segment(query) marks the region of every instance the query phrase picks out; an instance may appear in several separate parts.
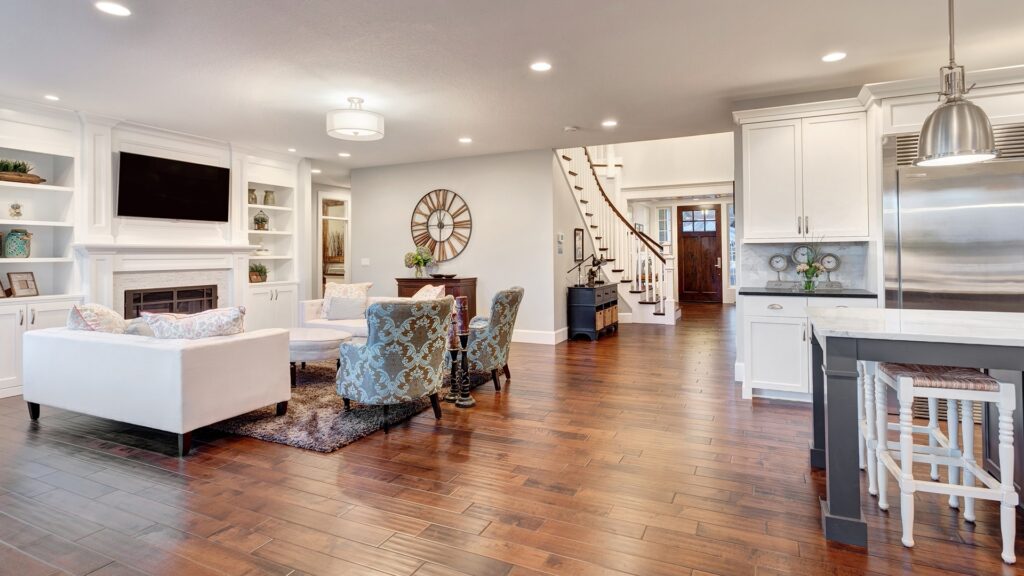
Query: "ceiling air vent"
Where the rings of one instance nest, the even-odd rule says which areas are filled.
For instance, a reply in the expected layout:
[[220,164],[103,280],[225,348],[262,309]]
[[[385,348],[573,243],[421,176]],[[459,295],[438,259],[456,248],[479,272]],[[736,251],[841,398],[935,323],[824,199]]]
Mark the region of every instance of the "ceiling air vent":
[[[1015,159],[1024,158],[1024,124],[1011,124],[1007,125],[994,126],[995,146],[1000,153],[999,159]],[[915,134],[897,136],[897,166],[904,166],[912,165],[918,154],[919,135]]]

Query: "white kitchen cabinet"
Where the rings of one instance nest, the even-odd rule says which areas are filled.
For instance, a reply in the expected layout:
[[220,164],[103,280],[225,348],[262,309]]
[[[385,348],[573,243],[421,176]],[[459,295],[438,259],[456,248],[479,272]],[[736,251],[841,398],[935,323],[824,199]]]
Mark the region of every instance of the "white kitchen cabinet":
[[823,237],[827,240],[865,240],[869,233],[869,209],[867,171],[867,142],[865,113],[853,113],[805,118],[802,122],[803,165],[803,189],[804,236],[815,239]]
[[743,176],[743,233],[745,242],[800,242],[808,240],[859,241],[869,238],[869,209],[867,171],[867,133],[865,112],[855,112],[742,124]]
[[295,325],[298,304],[297,291],[297,285],[293,283],[265,283],[251,285],[247,299],[245,325],[247,332],[266,328],[290,328]]
[[22,337],[26,331],[65,326],[68,313],[79,300],[78,298],[54,299],[25,302],[13,298],[0,301],[0,398],[21,394],[22,381]]

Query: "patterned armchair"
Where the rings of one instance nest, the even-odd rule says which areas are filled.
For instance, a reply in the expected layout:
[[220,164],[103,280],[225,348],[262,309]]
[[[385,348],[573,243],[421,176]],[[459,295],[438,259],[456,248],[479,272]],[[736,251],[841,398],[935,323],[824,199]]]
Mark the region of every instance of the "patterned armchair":
[[441,419],[441,413],[438,394],[444,381],[444,367],[447,354],[447,337],[455,300],[451,296],[440,299],[419,301],[388,301],[372,304],[366,311],[368,330],[366,343],[362,345],[342,343],[336,382],[338,394],[342,396],[347,411],[352,400],[367,404],[389,406],[429,396],[437,419]]
[[506,380],[511,377],[507,362],[512,334],[518,310],[524,295],[524,289],[520,287],[514,287],[499,292],[493,297],[490,317],[478,316],[471,320],[467,349],[470,370],[474,372],[490,372],[496,391],[501,389],[498,373],[499,369],[504,372]]

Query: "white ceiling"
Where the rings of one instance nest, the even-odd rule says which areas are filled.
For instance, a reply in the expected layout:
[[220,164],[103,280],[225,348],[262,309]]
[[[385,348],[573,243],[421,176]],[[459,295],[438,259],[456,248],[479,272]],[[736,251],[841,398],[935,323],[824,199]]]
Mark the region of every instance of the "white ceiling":
[[[343,178],[349,168],[548,147],[644,140],[730,130],[731,102],[934,74],[945,59],[945,1],[941,0],[322,0],[122,0],[135,14],[123,19],[97,12],[91,0],[5,0],[0,50],[5,55],[0,94],[39,102],[46,93],[60,95],[62,106],[281,152],[292,146],[324,170],[324,180]],[[1020,0],[969,0],[958,5],[958,59],[971,70],[1024,63],[1024,3]],[[355,95],[366,99],[366,107],[387,116],[387,137],[378,142],[348,143],[325,136],[324,113]],[[837,64],[821,63],[820,56],[832,50],[847,51],[850,58]],[[529,71],[529,62],[548,59],[555,68],[545,75]],[[600,120],[614,116],[621,124],[613,131],[601,130]],[[564,125],[579,125],[580,132],[562,133]],[[470,146],[456,142],[464,134],[474,138]],[[338,151],[351,151],[352,158],[339,162]]]

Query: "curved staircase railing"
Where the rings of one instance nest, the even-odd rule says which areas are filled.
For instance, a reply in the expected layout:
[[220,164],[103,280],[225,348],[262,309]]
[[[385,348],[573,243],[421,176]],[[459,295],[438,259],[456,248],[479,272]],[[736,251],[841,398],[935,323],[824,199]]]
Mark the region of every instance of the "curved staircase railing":
[[667,307],[666,276],[667,264],[660,245],[629,222],[607,194],[600,181],[589,150],[584,147],[557,150],[556,155],[596,250],[612,267],[604,273],[623,287],[628,284],[629,293],[639,295],[639,305],[653,305],[653,316],[665,316]]

